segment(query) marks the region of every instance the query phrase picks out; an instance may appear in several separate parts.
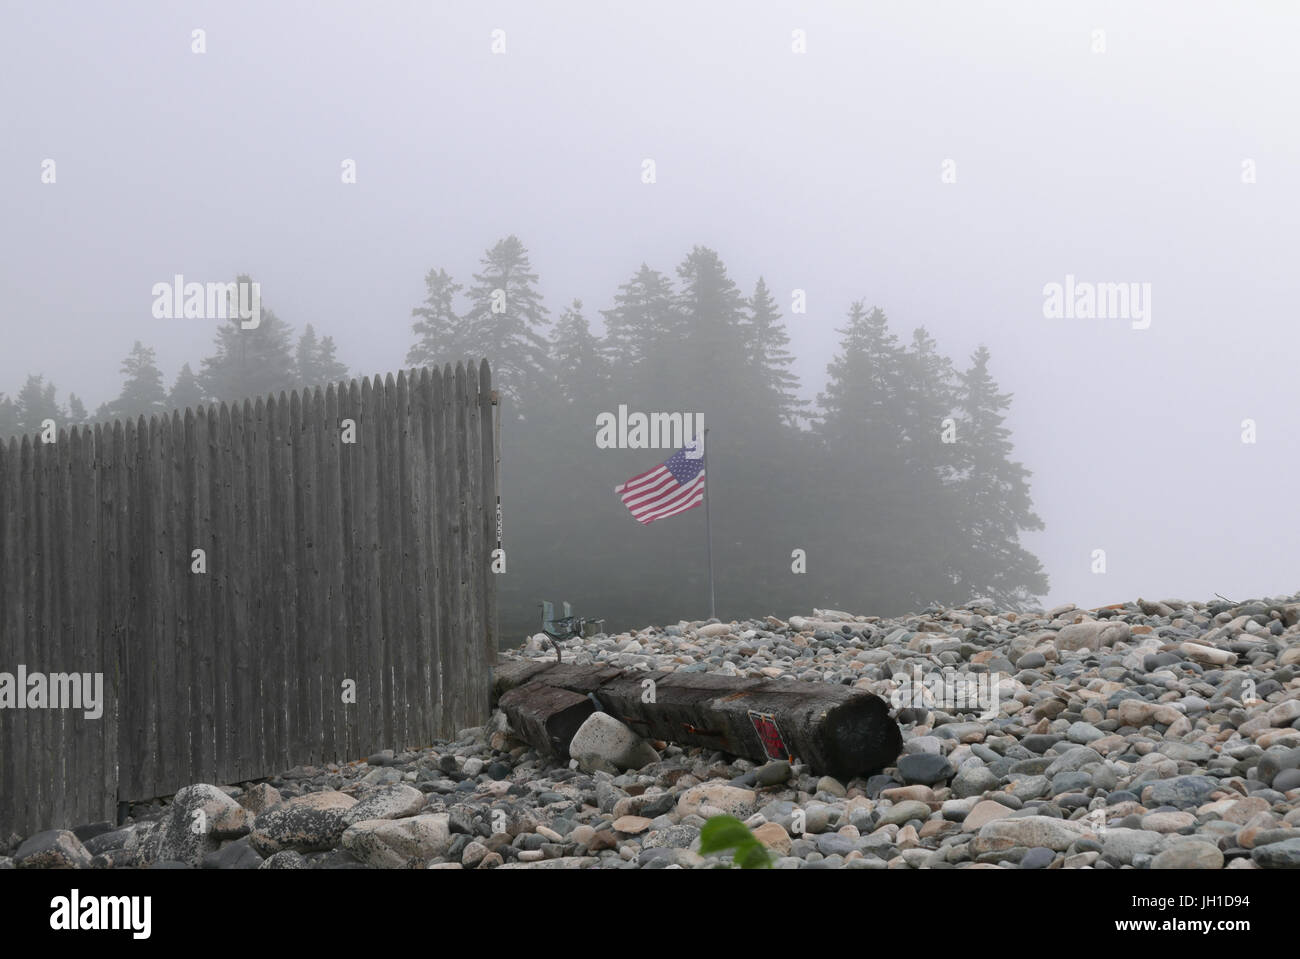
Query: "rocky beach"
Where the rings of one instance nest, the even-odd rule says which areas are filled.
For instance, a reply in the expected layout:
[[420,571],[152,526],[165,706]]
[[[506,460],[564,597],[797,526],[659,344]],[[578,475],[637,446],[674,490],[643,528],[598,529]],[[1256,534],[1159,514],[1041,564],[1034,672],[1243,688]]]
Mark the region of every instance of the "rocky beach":
[[[728,865],[728,854],[699,854],[699,831],[709,817],[725,812],[747,822],[781,869],[1253,869],[1300,868],[1300,596],[1241,601],[1140,600],[1092,610],[1068,606],[1037,612],[1001,611],[985,600],[888,619],[831,610],[734,622],[687,622],[565,642],[564,662],[839,684],[875,693],[890,703],[903,733],[903,754],[875,774],[840,781],[793,762],[758,762],[705,749],[642,740],[608,714],[596,713],[575,736],[571,761],[547,760],[517,736],[499,710],[484,726],[460,731],[454,741],[343,765],[301,766],[259,783],[190,785],[168,800],[133,805],[125,825],[88,823],[0,841],[0,868],[432,868],[436,869],[705,868]],[[501,658],[552,659],[556,656],[539,634]],[[954,688],[979,691],[978,701],[950,695]]]

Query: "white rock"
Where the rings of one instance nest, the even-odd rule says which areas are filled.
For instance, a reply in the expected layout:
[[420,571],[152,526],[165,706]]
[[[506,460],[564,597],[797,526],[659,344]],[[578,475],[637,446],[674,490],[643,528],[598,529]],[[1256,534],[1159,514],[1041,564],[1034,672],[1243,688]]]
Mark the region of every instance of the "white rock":
[[1168,725],[1176,722],[1184,715],[1174,705],[1166,703],[1155,703],[1138,700],[1122,700],[1116,708],[1118,720],[1121,724],[1140,728],[1154,722]]
[[757,810],[758,801],[757,794],[752,790],[715,782],[710,782],[689,788],[678,798],[677,811],[680,816],[700,815],[700,808],[707,806],[715,808],[718,812],[744,820]]
[[1152,854],[1163,840],[1162,834],[1146,830],[1118,827],[1108,828],[1099,831],[1098,838],[1102,843],[1104,854],[1116,857],[1123,863],[1130,863],[1135,854]]
[[1300,700],[1292,699],[1280,703],[1269,710],[1266,715],[1271,726],[1278,727],[1286,726],[1300,716]]
[[1190,658],[1199,662],[1212,665],[1229,665],[1236,662],[1236,655],[1232,652],[1191,642],[1183,642],[1180,647],[1181,651]]
[[451,841],[447,814],[432,814],[395,820],[365,820],[349,826],[342,836],[342,846],[360,861],[381,868],[410,868],[423,867],[428,861],[445,853]]
[[998,819],[987,822],[978,833],[983,838],[994,838],[1011,839],[1015,844],[1030,847],[1042,846],[1059,851],[1065,850],[1076,840],[1087,834],[1088,828],[1072,821],[1044,816],[1027,816],[1014,818]]
[[814,608],[813,613],[814,617],[829,621],[844,622],[853,622],[855,618],[853,614],[843,611],[831,609],[818,609]]
[[374,791],[346,811],[343,817],[344,822],[349,825],[356,822],[373,819],[395,819],[413,815],[426,806],[427,796],[419,790],[403,783],[395,783]]
[[586,719],[569,744],[569,755],[575,758],[593,754],[622,769],[639,769],[648,764],[659,761],[659,756],[651,746],[624,724],[608,713],[595,712]]
[[1070,651],[1082,649],[1098,650],[1102,647],[1108,647],[1120,642],[1125,642],[1130,638],[1131,630],[1127,623],[1116,621],[1099,621],[1065,625],[1058,633],[1053,643],[1058,651]]
[[1152,869],[1222,869],[1224,862],[1223,854],[1213,842],[1201,841],[1189,841],[1175,844],[1155,855],[1149,866]]

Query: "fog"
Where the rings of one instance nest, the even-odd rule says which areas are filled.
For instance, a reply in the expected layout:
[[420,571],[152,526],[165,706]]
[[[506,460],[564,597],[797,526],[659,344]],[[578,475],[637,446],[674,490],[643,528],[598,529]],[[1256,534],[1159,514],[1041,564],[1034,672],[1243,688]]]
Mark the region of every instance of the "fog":
[[[41,374],[94,409],[121,391],[120,363],[136,339],[155,349],[166,384],[212,351],[213,322],[153,317],[153,284],[255,277],[265,305],[298,332],[308,323],[332,338],[353,376],[401,369],[431,267],[469,283],[485,250],[512,233],[525,245],[552,318],[580,297],[596,332],[620,285],[644,262],[668,275],[695,244],[715,249],[746,296],[761,273],[783,313],[804,398],[819,394],[851,301],[882,308],[902,341],[922,324],[959,366],[983,343],[1000,390],[1015,394],[1006,423],[1045,529],[1021,537],[1051,579],[1043,603],[1095,606],[1139,597],[1246,598],[1296,592],[1300,576],[1293,535],[1296,473],[1295,292],[1300,155],[1300,10],[1286,4],[1098,3],[1064,5],[667,3],[608,6],[548,3],[128,3],[4,3],[0,10],[1,391],[13,397],[29,374]],[[1150,285],[1147,317],[1046,317],[1044,287],[1077,283]],[[793,290],[806,290],[807,313],[791,312]],[[663,459],[641,452],[642,470]],[[529,505],[506,502],[508,519]]]

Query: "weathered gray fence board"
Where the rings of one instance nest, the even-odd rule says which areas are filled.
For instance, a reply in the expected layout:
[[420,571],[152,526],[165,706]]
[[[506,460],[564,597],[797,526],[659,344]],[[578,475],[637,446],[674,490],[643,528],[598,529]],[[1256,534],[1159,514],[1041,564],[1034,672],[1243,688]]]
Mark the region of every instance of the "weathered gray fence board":
[[[106,639],[104,646],[107,656],[105,666],[110,671],[113,699],[105,708],[112,711],[114,717],[112,730],[105,729],[105,748],[111,758],[105,760],[104,787],[116,799],[122,784],[120,743],[129,722],[126,673],[128,663],[125,650],[128,638],[128,620],[131,600],[130,567],[129,503],[132,490],[128,467],[132,455],[130,431],[120,420],[112,428],[112,480],[106,508],[110,510],[116,560],[107,583],[111,592],[107,606],[101,603],[101,610],[112,616],[112,635]],[[115,808],[110,806],[109,811],[115,814]]]
[[[0,438],[0,569],[11,569],[15,564],[15,533],[13,527],[13,440],[7,444]],[[0,808],[14,809],[16,802],[14,778],[16,774],[13,717],[19,713],[14,709],[4,721],[0,721]],[[17,662],[14,656],[13,641],[17,634],[12,621],[13,605],[17,595],[17,585],[0,579],[0,661],[16,672]]]
[[403,703],[398,712],[401,744],[406,747],[418,745],[418,715],[416,711],[417,688],[422,679],[419,668],[418,649],[423,640],[418,619],[416,591],[420,570],[412,558],[417,549],[412,500],[411,457],[409,445],[411,419],[409,386],[404,372],[399,372],[396,381],[397,416],[388,418],[394,423],[396,434],[396,477],[399,507],[397,517],[399,593],[401,626],[397,637],[399,657],[395,662]]
[[181,785],[177,743],[179,722],[187,722],[189,717],[179,719],[176,697],[176,640],[172,622],[174,610],[174,580],[177,557],[169,516],[171,472],[170,468],[171,450],[170,423],[166,416],[150,418],[151,455],[150,460],[151,478],[156,487],[151,501],[156,525],[151,559],[155,573],[155,609],[157,618],[152,637],[158,666],[156,694],[155,733],[157,740],[156,767],[152,770],[151,789],[159,794],[171,793]]
[[[34,605],[40,621],[51,626],[46,632],[47,637],[57,626],[52,615],[50,592],[52,536],[49,528],[52,520],[49,459],[52,449],[43,442],[33,446],[33,472],[37,487],[37,520],[36,541],[38,553],[33,564],[38,576],[38,582]],[[41,710],[39,723],[32,724],[39,729],[38,747],[49,765],[54,768],[58,761],[58,753],[52,738],[54,721],[50,710]],[[49,671],[51,649],[40,649],[37,661],[42,671]],[[42,797],[43,805],[52,808],[54,799],[47,788]],[[54,776],[59,775],[55,768]]]
[[410,422],[409,453],[405,461],[410,469],[411,499],[411,527],[416,541],[409,559],[417,573],[414,579],[415,614],[418,626],[416,653],[419,678],[416,690],[416,705],[419,721],[416,732],[419,745],[428,745],[435,738],[431,722],[433,695],[437,673],[431,653],[436,643],[435,629],[430,610],[430,586],[427,573],[430,569],[429,534],[426,518],[433,502],[426,495],[427,464],[424,437],[427,409],[427,370],[420,374],[412,374],[409,383]]
[[343,533],[347,535],[348,565],[347,613],[348,617],[348,676],[352,681],[352,702],[348,704],[348,746],[356,756],[365,748],[361,743],[370,742],[369,661],[365,653],[369,639],[365,625],[365,612],[370,605],[365,556],[365,450],[361,428],[365,407],[361,399],[361,383],[354,380],[348,386],[348,417],[354,433],[343,454],[347,457],[348,521]]
[[337,674],[337,653],[342,640],[336,619],[337,587],[334,581],[335,565],[339,554],[337,526],[339,515],[337,496],[337,447],[331,444],[328,424],[335,404],[333,388],[313,392],[314,417],[312,421],[313,440],[316,451],[314,469],[316,489],[315,510],[312,521],[316,529],[317,585],[319,598],[316,602],[319,634],[312,639],[319,645],[317,674],[314,678],[315,693],[321,709],[321,732],[317,760],[324,761],[342,755],[338,740],[337,713],[332,692],[333,677]]
[[437,651],[438,690],[439,698],[435,720],[435,735],[441,738],[452,734],[447,731],[453,724],[451,718],[451,700],[454,681],[451,671],[451,653],[454,642],[451,633],[453,624],[447,560],[449,554],[450,512],[446,507],[448,493],[444,414],[445,404],[442,373],[435,367],[430,370],[429,411],[431,442],[429,458],[433,493],[439,505],[429,518],[434,534],[432,553],[435,582],[435,604],[438,642]]
[[433,636],[430,654],[431,691],[434,698],[430,715],[431,735],[435,738],[441,736],[443,727],[442,710],[447,694],[447,679],[443,671],[443,651],[449,644],[443,584],[447,572],[439,568],[442,530],[440,519],[441,488],[439,478],[439,466],[436,461],[440,425],[438,419],[441,394],[441,379],[439,370],[434,368],[423,371],[428,374],[425,390],[425,443],[426,495],[431,507],[425,511],[425,525],[428,531],[428,571],[429,605]]
[[419,547],[419,533],[417,521],[412,439],[416,413],[413,407],[415,381],[402,371],[396,377],[398,407],[400,415],[397,421],[397,475],[401,506],[399,528],[401,545],[399,564],[403,629],[400,639],[405,668],[401,678],[406,709],[404,728],[405,746],[415,749],[430,742],[421,736],[420,687],[427,679],[420,665],[420,648],[426,638],[419,614],[419,591],[422,568],[418,563]]
[[[0,581],[0,655],[7,668],[16,673],[18,665],[24,663],[24,583],[20,572],[28,560],[23,529],[23,482],[21,448],[17,438],[11,438],[7,445],[0,443],[0,489],[0,563],[11,574]],[[16,822],[26,822],[26,808],[20,797],[28,787],[27,772],[22,765],[26,757],[26,710],[14,709],[0,723],[0,808],[10,809]],[[21,697],[25,692],[19,688],[15,693]]]
[[123,716],[119,724],[118,755],[120,774],[120,792],[124,795],[144,796],[144,786],[138,759],[144,751],[144,716],[150,705],[147,684],[146,660],[133,638],[144,633],[147,575],[142,559],[148,534],[147,513],[133,510],[132,505],[146,502],[141,484],[141,465],[145,451],[140,432],[140,419],[124,422],[124,444],[123,467],[118,487],[122,499],[118,517],[126,576],[121,585],[126,589],[127,598],[121,622],[123,632],[119,648],[121,663]]
[[271,555],[266,599],[273,625],[271,640],[277,655],[277,671],[271,679],[272,690],[269,697],[276,707],[275,758],[280,767],[288,768],[291,763],[292,745],[296,730],[292,699],[296,688],[296,650],[292,632],[297,599],[288,589],[287,567],[292,561],[292,458],[289,450],[287,397],[282,393],[279,397],[268,400],[267,409],[270,432],[272,472],[269,476],[270,498],[270,547]]
[[491,573],[491,555],[496,546],[496,514],[495,507],[497,494],[495,464],[495,413],[492,400],[491,371],[485,358],[480,364],[479,375],[480,443],[481,474],[483,486],[481,504],[484,533],[484,548],[489,566],[488,574],[482,582],[482,593],[484,608],[484,629],[483,640],[489,663],[495,665],[497,661],[499,627],[497,619],[497,574]]
[[[22,485],[22,537],[25,563],[14,573],[23,580],[21,651],[18,662],[26,665],[29,670],[39,668],[38,636],[37,630],[44,621],[38,593],[41,544],[39,540],[37,450],[28,437],[23,436],[20,458],[20,481]],[[49,790],[54,783],[47,777],[35,773],[46,760],[42,752],[41,720],[39,714],[24,709],[16,718],[23,726],[21,744],[23,764],[28,775],[31,805],[28,810],[28,825],[45,807]]]
[[245,444],[245,502],[248,512],[247,536],[240,534],[239,542],[245,558],[242,566],[249,572],[240,578],[247,588],[250,616],[249,633],[252,638],[253,702],[246,717],[239,717],[238,721],[252,724],[255,746],[254,758],[260,770],[273,765],[273,704],[269,701],[270,687],[267,681],[268,671],[274,668],[273,649],[268,632],[268,619],[263,604],[265,550],[269,535],[267,491],[268,450],[265,402],[259,397],[255,402],[244,401],[243,420]]
[[332,639],[326,628],[325,606],[328,600],[321,573],[321,544],[322,526],[318,512],[319,487],[318,464],[320,460],[318,426],[321,417],[319,392],[304,390],[302,397],[302,441],[303,461],[299,469],[299,485],[302,492],[302,525],[300,529],[300,551],[306,565],[299,570],[299,604],[307,629],[303,639],[307,654],[306,671],[307,724],[305,744],[309,763],[316,764],[325,759],[324,745],[331,732],[327,727],[322,700],[322,683],[325,658],[323,647],[332,644]]
[[[464,485],[462,498],[465,533],[465,550],[461,574],[466,608],[469,612],[465,642],[481,646],[485,630],[481,597],[482,588],[469,571],[486,556],[481,518],[482,504],[481,444],[479,440],[478,373],[472,362],[464,366],[463,382],[459,367],[457,375],[458,396],[461,404],[461,414],[456,433],[463,450],[459,457]],[[487,714],[490,685],[489,661],[481,648],[468,652],[467,701],[471,714]]]
[[395,420],[398,416],[392,374],[385,379],[375,377],[380,386],[374,393],[380,416],[376,425],[379,436],[379,539],[381,603],[381,647],[383,651],[383,675],[385,696],[379,708],[384,722],[382,736],[385,743],[401,744],[403,724],[403,689],[397,680],[401,655],[401,624],[399,549],[400,537],[397,515],[400,511],[399,488],[392,465],[397,457]]
[[93,440],[89,430],[73,427],[68,436],[68,537],[65,546],[65,580],[79,595],[70,595],[64,608],[70,647],[62,669],[92,676],[91,685],[82,687],[81,709],[65,711],[65,736],[70,738],[67,749],[66,781],[73,805],[67,813],[83,822],[93,808],[92,757],[100,721],[86,718],[90,697],[94,696],[93,674],[100,670],[98,652],[87,611],[93,611],[96,604],[96,580],[85,559],[98,553],[94,519],[95,499],[93,465]]
[[445,535],[439,561],[440,568],[448,571],[444,588],[448,606],[449,640],[447,644],[446,703],[444,735],[454,735],[455,716],[463,712],[464,664],[462,631],[463,617],[460,598],[458,564],[460,556],[460,492],[458,471],[455,464],[456,446],[453,433],[455,421],[455,382],[452,368],[448,364],[443,371],[442,389],[440,478],[442,482],[441,516],[446,520]]
[[186,752],[187,772],[195,776],[200,769],[222,770],[217,747],[218,736],[211,713],[204,715],[203,698],[226,674],[223,670],[204,669],[205,648],[202,639],[205,633],[199,621],[207,611],[200,598],[200,591],[209,581],[210,573],[195,573],[193,550],[202,549],[205,555],[210,551],[204,536],[209,489],[200,487],[200,472],[206,478],[206,440],[200,447],[198,419],[206,422],[206,417],[196,418],[189,408],[179,422],[178,456],[177,513],[179,535],[178,556],[182,578],[177,591],[180,607],[178,644],[183,656],[178,668],[180,708],[189,720],[189,747]]
[[[358,755],[360,751],[362,714],[358,706],[361,680],[361,646],[362,640],[361,611],[362,591],[359,587],[362,574],[361,549],[358,532],[360,505],[360,459],[353,432],[360,414],[359,385],[354,379],[346,389],[340,391],[338,428],[340,440],[340,498],[342,503],[341,524],[345,590],[343,600],[345,622],[346,660],[342,673],[335,680],[341,709],[347,720],[346,755]],[[345,420],[349,430],[344,443]]]
[[210,434],[209,445],[215,489],[212,537],[214,552],[223,557],[221,576],[213,582],[221,586],[221,599],[214,598],[214,640],[229,645],[232,657],[232,674],[229,678],[229,701],[223,720],[226,726],[226,741],[231,752],[226,764],[235,779],[242,781],[261,767],[258,757],[262,740],[259,698],[257,694],[258,634],[250,628],[249,547],[250,532],[249,481],[246,428],[252,409],[246,402],[214,407],[217,417],[215,437]]
[[309,573],[310,557],[306,545],[308,525],[305,510],[308,493],[306,487],[304,437],[304,403],[298,392],[289,395],[287,445],[285,450],[292,472],[286,479],[286,496],[290,506],[285,517],[290,523],[286,530],[286,591],[292,602],[287,630],[293,657],[287,697],[290,707],[292,731],[290,753],[300,762],[311,762],[313,751],[311,741],[320,731],[311,729],[310,680],[311,665],[307,648],[310,614],[303,601]]
[[100,808],[110,808],[115,799],[112,784],[106,783],[104,771],[115,759],[115,753],[108,748],[109,741],[115,742],[115,713],[118,700],[114,689],[116,660],[112,650],[117,631],[111,612],[101,620],[100,614],[105,608],[105,591],[110,586],[105,573],[116,565],[113,518],[104,519],[104,490],[111,489],[111,463],[101,457],[101,446],[111,445],[111,433],[97,427],[87,429],[83,437],[84,470],[87,505],[85,520],[93,531],[93,549],[86,551],[81,577],[85,583],[94,582],[93,603],[83,603],[83,618],[79,640],[95,659],[95,671],[103,675],[100,719],[87,722],[86,735],[90,743],[84,777],[88,793],[87,818],[95,818]]
[[[52,705],[56,692],[52,674],[70,671],[71,643],[68,636],[66,609],[71,600],[66,560],[71,532],[68,510],[69,431],[61,429],[57,443],[45,447],[46,461],[46,480],[51,493],[49,523],[47,527],[47,553],[49,619],[52,629],[50,648],[45,669],[50,680],[49,693]],[[47,741],[58,778],[61,782],[71,783],[68,748],[57,748],[56,744],[71,743],[70,719],[68,709],[51,709],[47,711],[50,722]],[[52,796],[51,814],[62,819],[70,815],[68,790],[56,790]]]
[[361,415],[358,422],[362,472],[360,545],[366,562],[359,587],[366,594],[362,613],[365,641],[362,651],[366,681],[365,698],[358,696],[359,708],[366,714],[363,743],[380,741],[384,738],[381,711],[384,698],[380,566],[380,558],[374,545],[379,538],[379,445],[378,408],[372,381],[368,378],[361,380]]
[[394,552],[394,512],[398,508],[393,493],[391,460],[394,455],[391,417],[394,409],[393,398],[383,377],[376,376],[372,395],[377,413],[373,427],[378,441],[376,498],[377,526],[376,554],[379,560],[377,579],[378,593],[378,609],[375,617],[378,624],[379,636],[376,651],[382,678],[382,694],[375,704],[378,723],[376,733],[386,743],[395,743],[401,697],[395,682],[394,662],[398,650],[397,631],[400,627],[396,599],[397,572]]
[[222,463],[229,474],[230,454],[217,455],[222,441],[229,447],[229,417],[224,408],[201,409],[192,426],[186,417],[187,448],[193,467],[189,480],[195,505],[187,550],[203,549],[206,557],[206,573],[190,573],[192,610],[191,615],[192,672],[194,687],[192,702],[195,770],[215,769],[220,777],[235,775],[229,700],[233,674],[234,636],[222,628],[222,621],[233,612],[229,595],[232,563],[226,559],[225,543],[218,544],[215,524],[228,508],[227,491],[222,484]]
[[166,534],[164,540],[166,548],[162,558],[167,591],[166,622],[163,640],[170,672],[163,681],[165,718],[163,722],[170,739],[163,763],[171,770],[167,787],[173,791],[193,780],[190,765],[194,720],[190,708],[189,690],[191,657],[189,648],[190,638],[183,628],[186,615],[184,606],[189,576],[189,548],[183,533],[181,497],[184,493],[184,433],[177,414],[162,416],[160,424],[164,431],[163,458],[165,492],[164,505]]
[[385,646],[388,653],[387,673],[392,679],[392,696],[384,712],[392,722],[392,733],[386,740],[405,747],[409,710],[406,700],[405,676],[406,668],[406,628],[403,597],[404,579],[402,548],[402,512],[399,435],[402,415],[396,381],[391,373],[385,376],[384,401],[385,405],[384,434],[387,454],[384,461],[385,487],[384,511],[388,518],[383,548],[387,558],[388,574],[385,580],[385,612],[387,619]]

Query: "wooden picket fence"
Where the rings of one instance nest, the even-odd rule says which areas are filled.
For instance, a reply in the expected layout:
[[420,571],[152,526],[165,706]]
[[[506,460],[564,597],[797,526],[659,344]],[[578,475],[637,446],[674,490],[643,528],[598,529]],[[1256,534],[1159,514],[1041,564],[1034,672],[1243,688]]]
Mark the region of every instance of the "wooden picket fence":
[[0,672],[103,674],[103,714],[92,720],[79,708],[0,708],[0,837],[116,817],[117,803],[169,795],[190,782],[234,783],[270,776],[297,765],[352,760],[382,748],[419,747],[486,720],[497,645],[496,596],[491,564],[495,524],[494,442],[490,369],[483,363],[422,370],[129,422],[61,430],[53,443],[27,436],[0,445]]

